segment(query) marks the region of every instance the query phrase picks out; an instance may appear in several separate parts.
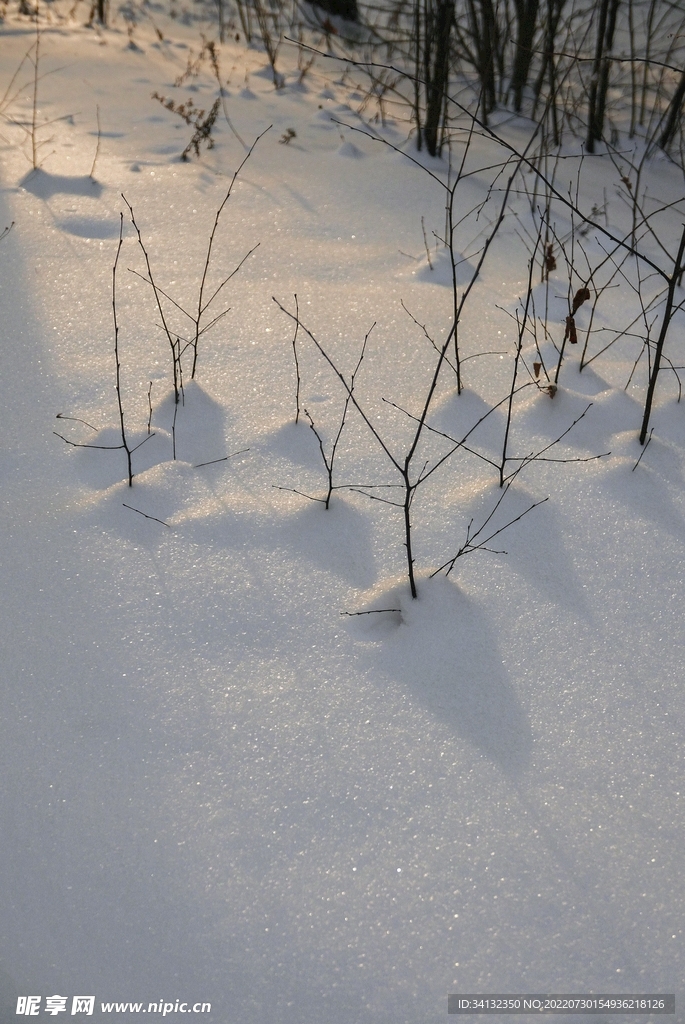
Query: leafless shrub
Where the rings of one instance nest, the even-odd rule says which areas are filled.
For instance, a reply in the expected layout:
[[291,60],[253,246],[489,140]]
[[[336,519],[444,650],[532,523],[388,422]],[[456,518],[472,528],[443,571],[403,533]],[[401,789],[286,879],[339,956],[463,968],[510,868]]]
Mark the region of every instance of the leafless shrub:
[[181,160],[187,161],[192,151],[199,159],[201,147],[205,145],[208,150],[214,149],[214,139],[212,134],[221,102],[221,96],[215,100],[209,112],[195,107],[191,100],[178,104],[154,91],[151,97],[157,100],[167,109],[182,118],[185,122],[194,129],[193,135],[181,155]]

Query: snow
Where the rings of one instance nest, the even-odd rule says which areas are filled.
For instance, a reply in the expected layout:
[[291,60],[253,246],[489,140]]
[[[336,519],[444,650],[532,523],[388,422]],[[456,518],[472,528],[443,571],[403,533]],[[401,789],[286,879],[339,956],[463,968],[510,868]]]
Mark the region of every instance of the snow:
[[[178,160],[192,130],[150,97],[155,90],[209,109],[217,90],[207,68],[186,88],[172,86],[200,45],[198,28],[154,14],[165,40],[141,21],[131,50],[122,24],[100,33],[63,21],[44,32],[40,122],[63,118],[42,130],[41,170],[30,171],[21,128],[3,126],[0,226],[16,224],[0,245],[3,637],[1,766],[0,1021],[14,1019],[17,994],[95,994],[100,1001],[211,1001],[213,1022],[428,1022],[444,1019],[447,992],[674,992],[683,996],[683,656],[685,423],[673,376],[660,379],[651,440],[637,469],[645,369],[624,389],[640,344],[626,340],[578,373],[580,346],[568,349],[554,400],[531,387],[518,398],[511,453],[523,456],[553,441],[593,403],[558,448],[559,456],[600,460],[533,464],[511,485],[496,525],[549,498],[495,541],[507,556],[478,552],[458,560],[449,577],[428,574],[457,553],[472,517],[480,523],[500,496],[496,472],[467,455],[456,456],[417,493],[414,516],[419,599],[412,601],[406,579],[401,513],[355,491],[334,490],[330,510],[297,494],[325,495],[326,476],[314,433],[296,416],[292,324],[271,299],[294,311],[349,376],[374,321],[355,393],[396,454],[406,452],[409,422],[381,399],[417,410],[434,364],[434,352],[399,302],[442,343],[453,301],[442,248],[429,269],[421,230],[444,231],[444,195],[417,165],[360,133],[354,82],[343,86],[320,58],[300,86],[293,53],[278,58],[287,84],[276,91],[264,54],[231,42],[221,48],[229,117],[247,144],[272,124],[245,166],[220,221],[211,271],[216,283],[260,244],[225,290],[230,313],[200,340],[197,379],[186,382],[175,426],[170,354],[149,287],[132,273],[145,269],[120,193],[133,205],[159,287],[192,308],[216,211],[245,152],[224,122],[217,122],[215,147],[185,165]],[[517,300],[525,292],[527,264],[515,225],[505,224],[464,313],[462,351],[495,353],[465,362],[466,391],[458,397],[446,369],[430,423],[459,438],[509,389]],[[302,400],[329,448],[340,422],[346,394],[303,331],[299,332]],[[399,483],[399,477],[357,415],[349,413],[336,459],[335,483]],[[126,215],[117,300],[123,400],[136,477],[128,488],[124,451],[69,447],[53,433],[88,444],[118,445],[111,296],[120,210]],[[0,31],[1,81],[8,82],[32,39],[29,19],[8,18]],[[499,407],[469,439],[498,460],[506,407]],[[622,319],[636,301],[623,284],[597,308],[603,324]],[[585,178],[589,205],[617,173],[595,162]],[[663,196],[683,191],[672,167],[651,170]],[[490,180],[466,181],[463,212],[484,199]],[[482,224],[458,239],[471,266]],[[679,361],[684,324],[680,313],[667,346]],[[377,131],[401,148],[404,125],[391,121]],[[567,293],[561,272],[550,283],[550,309]],[[23,117],[30,109],[30,90],[15,102]],[[424,457],[443,449],[433,435]],[[420,157],[436,174],[447,165]]]

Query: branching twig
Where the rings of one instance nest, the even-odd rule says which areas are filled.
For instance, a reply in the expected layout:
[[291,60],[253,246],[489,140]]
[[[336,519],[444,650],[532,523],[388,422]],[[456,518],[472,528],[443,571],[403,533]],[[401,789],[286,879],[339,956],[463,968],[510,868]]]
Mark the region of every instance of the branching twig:
[[163,329],[166,335],[172,354],[173,376],[174,394],[175,404],[178,404],[180,396],[179,387],[179,367],[177,361],[176,343],[167,322],[160,298],[161,291],[157,286],[153,276],[149,256],[145,247],[140,230],[135,219],[133,208],[122,192],[122,197],[129,210],[131,220],[137,235],[139,244],[144,257],[148,273],[148,280],[153,290],[158,310],[162,321]]

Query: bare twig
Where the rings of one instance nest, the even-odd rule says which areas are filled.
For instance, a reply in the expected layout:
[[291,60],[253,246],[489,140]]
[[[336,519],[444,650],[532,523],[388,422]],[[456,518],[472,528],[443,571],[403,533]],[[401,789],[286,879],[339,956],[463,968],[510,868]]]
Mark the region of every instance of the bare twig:
[[649,436],[645,444],[639,457],[636,462],[631,471],[633,472],[636,470],[642,459],[652,438],[654,428],[652,427],[650,430]]
[[120,213],[120,226],[119,239],[112,274],[112,303],[114,326],[114,346],[116,369],[116,389],[120,420],[122,444],[127,456],[128,476],[129,488],[133,482],[133,476],[131,454],[126,435],[124,420],[124,415],[121,391],[121,374],[118,343],[119,330],[116,306],[116,275],[119,258],[123,242],[123,213]]
[[370,610],[354,612],[342,611],[341,615],[350,617],[386,613],[401,613],[401,608],[383,608],[381,609],[370,609]]
[[85,425],[95,432],[98,433],[98,428],[94,427],[93,425],[82,419],[77,417],[71,417],[60,413],[56,414],[56,418],[61,419],[83,423]]
[[212,460],[195,465],[193,468],[202,468],[200,467],[211,465],[222,462],[237,456],[238,455],[248,452],[251,449],[243,449],[224,457],[218,459]]
[[294,356],[296,375],[296,412],[295,423],[299,423],[300,405],[300,387],[301,383],[297,350],[297,337],[299,329],[299,306],[296,292],[294,295],[296,309],[295,330],[292,342]]
[[122,502],[123,507],[125,507],[139,514],[145,518],[159,523],[167,528],[171,528],[169,524],[156,517],[147,514],[127,504]]
[[90,177],[94,182],[95,169],[100,150],[101,140],[101,127],[100,120],[99,105],[96,105],[97,135],[97,141],[95,153],[90,173]]
[[140,230],[135,219],[133,208],[122,192],[122,198],[129,210],[131,221],[137,234],[139,245],[143,253],[148,273],[148,280],[153,290],[158,310],[162,321],[163,329],[166,335],[172,354],[173,376],[174,393],[175,403],[178,404],[180,396],[179,387],[179,367],[177,361],[176,343],[168,325],[161,302],[160,291],[155,282],[148,254],[144,244]]
[[194,379],[196,370],[198,341],[201,334],[200,323],[204,313],[234,274],[238,271],[250,254],[255,250],[256,246],[245,256],[238,266],[215,290],[208,301],[204,302],[204,292],[211,259],[215,236],[221,215],[232,193],[236,181],[242,169],[259,142],[272,126],[270,125],[256,137],[234,174],[226,194],[217,211],[209,239],[205,261],[198,294],[197,311],[196,316],[192,318],[195,324],[195,337],[193,343],[193,359],[191,379]]

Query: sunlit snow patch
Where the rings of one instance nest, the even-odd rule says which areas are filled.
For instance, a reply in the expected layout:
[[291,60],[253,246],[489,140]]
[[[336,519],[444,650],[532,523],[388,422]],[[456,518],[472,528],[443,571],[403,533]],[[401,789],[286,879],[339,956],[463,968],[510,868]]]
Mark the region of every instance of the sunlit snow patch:
[[104,523],[122,537],[139,542],[156,544],[167,531],[196,519],[210,519],[221,512],[221,504],[199,472],[187,462],[172,461],[159,464],[134,477],[133,487],[129,487],[124,479],[89,501],[99,524]]

